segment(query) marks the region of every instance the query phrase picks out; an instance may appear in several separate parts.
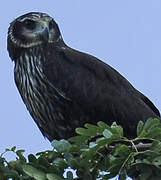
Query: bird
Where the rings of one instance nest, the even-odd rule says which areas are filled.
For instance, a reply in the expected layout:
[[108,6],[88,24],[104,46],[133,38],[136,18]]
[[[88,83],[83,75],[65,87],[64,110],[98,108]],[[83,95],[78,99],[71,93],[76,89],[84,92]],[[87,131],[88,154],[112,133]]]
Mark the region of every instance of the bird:
[[102,121],[110,125],[114,122],[123,127],[125,137],[132,138],[136,137],[136,129],[137,125],[140,120],[144,122],[150,117],[159,118],[160,120],[160,112],[150,100],[143,94],[136,89],[131,83],[112,67],[99,59],[87,53],[81,52],[70,47],[64,42],[58,25],[54,19],[46,13],[38,12],[30,12],[20,16],[11,22],[8,30],[7,43],[7,47],[9,55],[14,64],[14,78],[15,82],[23,101],[32,117],[45,138],[46,138],[50,141],[70,138],[76,134],[75,129],[83,126],[87,123],[93,124],[97,124],[97,122]]

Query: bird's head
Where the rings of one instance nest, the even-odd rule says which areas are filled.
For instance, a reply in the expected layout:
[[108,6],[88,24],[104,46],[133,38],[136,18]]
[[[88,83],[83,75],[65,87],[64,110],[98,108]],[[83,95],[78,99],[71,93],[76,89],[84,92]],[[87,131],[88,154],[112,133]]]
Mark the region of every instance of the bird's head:
[[54,20],[50,16],[45,13],[33,12],[26,14],[19,17],[12,22],[11,23],[8,32],[8,44],[13,44],[14,47],[24,48],[28,48],[47,43],[53,43],[58,41],[61,39],[61,35],[58,26]]

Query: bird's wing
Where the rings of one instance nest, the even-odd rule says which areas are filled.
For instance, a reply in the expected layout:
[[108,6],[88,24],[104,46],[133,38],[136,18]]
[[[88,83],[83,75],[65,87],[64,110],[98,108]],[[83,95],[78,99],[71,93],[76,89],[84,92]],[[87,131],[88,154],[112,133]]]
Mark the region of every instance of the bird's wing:
[[140,97],[146,105],[150,108],[151,108],[151,109],[156,115],[160,117],[160,112],[159,111],[151,101],[144,95],[140,92],[138,92],[140,95]]
[[67,47],[53,51],[55,52],[49,58],[45,65],[44,71],[47,77],[52,84],[58,89],[64,93],[67,97],[73,101],[77,102],[80,106],[85,107],[85,111],[92,111],[98,110],[103,113],[108,110],[114,112],[119,111],[117,112],[125,111],[125,107],[130,110],[129,104],[131,107],[131,112],[133,112],[133,109],[141,104],[141,109],[144,106],[158,116],[159,116],[159,112],[150,100],[143,95],[134,88],[123,76],[110,66],[106,64],[98,59],[88,54],[77,51]]

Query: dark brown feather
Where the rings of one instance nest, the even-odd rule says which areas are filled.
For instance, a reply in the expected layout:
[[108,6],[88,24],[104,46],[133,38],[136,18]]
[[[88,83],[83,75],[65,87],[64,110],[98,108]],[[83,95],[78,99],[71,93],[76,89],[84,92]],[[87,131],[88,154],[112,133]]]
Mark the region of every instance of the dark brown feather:
[[[75,128],[82,126],[86,123],[90,123],[95,124],[99,121],[103,121],[110,125],[115,121],[118,124],[122,126],[127,137],[136,137],[136,126],[140,120],[144,121],[151,117],[156,117],[160,118],[160,114],[158,110],[148,98],[134,88],[125,78],[109,65],[90,55],[72,49],[66,45],[63,41],[58,27],[54,20],[46,14],[33,12],[22,16],[13,21],[9,29],[8,38],[8,49],[10,57],[15,63],[14,76],[15,74],[15,81],[22,98],[26,106],[42,133],[46,137],[51,141],[54,139],[69,138],[75,134]],[[30,20],[32,27],[26,26],[26,21]]]

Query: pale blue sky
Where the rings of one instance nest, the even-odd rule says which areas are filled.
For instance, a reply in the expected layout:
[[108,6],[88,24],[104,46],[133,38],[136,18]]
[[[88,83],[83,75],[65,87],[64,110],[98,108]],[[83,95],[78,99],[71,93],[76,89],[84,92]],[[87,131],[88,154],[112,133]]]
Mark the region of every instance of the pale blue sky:
[[152,100],[155,105],[161,110],[161,0],[102,0],[98,1],[90,0],[49,0],[43,1],[39,0],[26,0],[28,1],[19,0],[9,1],[11,0],[6,0],[1,3],[1,8],[0,15],[1,19],[0,24],[0,58],[0,115],[0,153],[6,148],[12,147],[14,144],[19,148],[26,149],[28,153],[34,153],[42,150],[51,149],[50,143],[44,139],[25,107],[16,88],[13,78],[13,64],[8,56],[6,48],[6,39],[8,26],[11,21],[18,16],[31,11],[41,11],[50,14],[56,21],[59,25],[64,41],[70,46],[77,49],[91,54],[95,56],[109,64],[119,71],[123,75],[139,90]]

